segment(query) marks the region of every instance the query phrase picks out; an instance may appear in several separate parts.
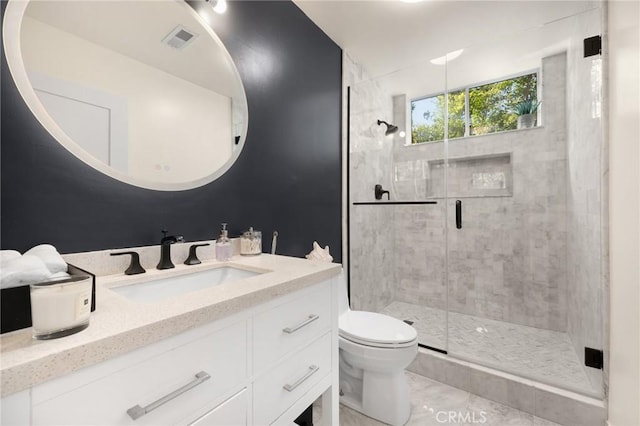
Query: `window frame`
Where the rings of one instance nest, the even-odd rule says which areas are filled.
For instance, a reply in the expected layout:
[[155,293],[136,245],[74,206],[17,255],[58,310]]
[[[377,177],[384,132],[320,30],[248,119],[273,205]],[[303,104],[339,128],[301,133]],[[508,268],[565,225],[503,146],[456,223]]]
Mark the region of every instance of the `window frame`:
[[[508,80],[512,80],[521,77],[534,74],[536,75],[536,99],[539,100],[541,95],[541,68],[536,68],[504,76],[500,78],[488,80],[468,85],[450,89],[445,91],[410,99],[408,104],[410,113],[412,103],[423,100],[440,96],[448,96],[448,94],[464,91],[465,95],[465,107],[464,112],[465,130],[463,136],[452,138],[447,137],[438,140],[412,143],[411,138],[413,127],[413,121],[411,112],[409,115],[410,127],[411,131],[406,133],[409,139],[409,143],[403,146],[415,146],[427,143],[436,143],[451,139],[459,139],[471,137],[483,136],[513,131],[518,129],[504,130],[478,135],[470,135],[471,125],[470,119],[469,90],[475,88]],[[534,128],[540,127],[544,124],[541,121],[541,117],[539,108],[537,113],[538,117],[537,124]],[[448,104],[447,107],[447,114],[448,116]]]

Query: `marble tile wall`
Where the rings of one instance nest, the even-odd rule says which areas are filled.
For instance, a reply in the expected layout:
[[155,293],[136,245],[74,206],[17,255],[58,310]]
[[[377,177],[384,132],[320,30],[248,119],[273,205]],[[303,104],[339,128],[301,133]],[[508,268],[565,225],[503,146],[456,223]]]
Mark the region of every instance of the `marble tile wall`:
[[[379,182],[399,200],[423,199],[430,196],[440,201],[438,205],[381,207],[351,206],[352,289],[355,308],[377,310],[393,300],[440,308],[446,307],[457,312],[558,331],[570,331],[577,351],[581,354],[585,345],[603,347],[603,295],[605,240],[603,233],[602,184],[604,176],[592,170],[603,170],[602,118],[589,116],[602,109],[602,98],[591,92],[592,84],[599,74],[598,61],[581,57],[581,38],[576,38],[568,53],[545,58],[542,63],[541,80],[543,105],[541,127],[449,141],[449,158],[476,158],[469,163],[483,172],[505,172],[506,188],[496,196],[475,196],[467,192],[458,194],[463,203],[463,230],[455,230],[453,200],[443,203],[444,182],[438,178],[438,162],[444,158],[444,144],[436,143],[405,147],[397,143],[391,147],[374,120],[392,117],[395,122],[403,123],[402,117],[392,105],[406,102],[399,96],[389,97],[375,80],[368,80],[354,62],[353,72],[346,68],[352,82],[350,189],[351,201],[373,200],[372,186]],[[596,17],[591,20],[576,19],[582,26],[575,33],[595,32]],[[484,164],[488,155],[510,160],[508,166]],[[447,260],[449,268],[449,282],[444,282]],[[459,182],[461,188],[469,189],[470,182]],[[445,219],[450,238],[446,242]],[[602,380],[596,371],[593,380]]]
[[344,77],[351,88],[349,165],[350,227],[350,285],[351,305],[353,309],[377,311],[382,309],[394,299],[394,278],[395,264],[393,238],[395,231],[394,207],[388,206],[354,206],[352,202],[365,201],[374,201],[374,185],[379,184],[388,189],[391,183],[390,166],[392,162],[392,140],[384,136],[384,126],[377,126],[377,119],[392,122],[392,104],[386,100],[390,97],[375,80],[369,79],[360,66],[345,54],[343,65]]
[[[604,305],[603,300],[606,277],[606,263],[601,260],[607,257],[606,235],[603,230],[605,223],[602,212],[607,210],[602,200],[607,197],[603,192],[607,189],[603,166],[607,163],[602,114],[604,110],[602,88],[604,66],[602,56],[583,57],[582,38],[601,33],[601,10],[597,9],[571,21],[575,28],[572,33],[576,35],[571,41],[568,51],[568,79],[572,82],[567,89],[568,114],[567,119],[568,179],[567,242],[568,331],[580,359],[584,363],[584,346],[600,349],[604,348]],[[594,388],[602,389],[602,371],[585,367]]]
[[[447,305],[443,257],[448,243],[449,293],[448,307],[452,311],[520,324],[566,332],[566,179],[567,171],[565,118],[566,54],[559,54],[542,60],[541,80],[544,103],[542,127],[449,141],[449,158],[483,158],[510,153],[512,196],[477,196],[460,198],[463,204],[463,229],[455,229],[455,200],[419,208],[398,207],[396,213],[395,255],[396,259],[396,300],[440,308]],[[443,184],[432,170],[425,171],[424,163],[441,161],[444,156],[442,142],[397,148],[394,152],[394,168],[404,170],[406,174],[396,173],[396,191],[405,191],[441,193]],[[449,241],[445,241],[445,216],[449,233]],[[483,161],[476,161],[481,172]],[[495,165],[488,164],[490,173]]]

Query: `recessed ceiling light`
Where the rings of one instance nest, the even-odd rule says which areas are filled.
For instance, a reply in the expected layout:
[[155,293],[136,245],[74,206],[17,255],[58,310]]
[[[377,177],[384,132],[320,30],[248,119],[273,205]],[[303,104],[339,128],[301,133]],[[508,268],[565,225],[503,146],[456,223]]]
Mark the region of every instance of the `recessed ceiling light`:
[[424,0],[401,0],[402,2],[407,3],[417,3],[422,1]]
[[460,49],[455,51],[450,52],[443,56],[430,60],[431,63],[437,65],[444,65],[445,63],[450,62],[455,59],[457,58],[463,53],[464,49]]

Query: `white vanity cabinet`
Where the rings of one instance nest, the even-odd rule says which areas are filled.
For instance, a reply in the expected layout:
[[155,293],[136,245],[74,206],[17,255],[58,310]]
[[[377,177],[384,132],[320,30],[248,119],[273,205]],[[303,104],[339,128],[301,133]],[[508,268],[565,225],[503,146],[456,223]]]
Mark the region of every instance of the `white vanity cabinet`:
[[[32,425],[85,425],[92,424],[115,425],[129,425],[186,424],[191,416],[203,407],[213,408],[209,405],[216,402],[243,383],[247,377],[247,321],[242,321],[183,344],[179,335],[169,348],[161,343],[159,347],[151,346],[142,350],[151,356],[129,362],[127,366],[112,372],[108,365],[98,365],[33,388],[32,393]],[[167,396],[175,397],[145,414],[144,408]],[[76,388],[67,391],[72,385]],[[95,369],[104,370],[102,374]]]
[[[31,388],[29,396],[21,396],[18,403],[4,404],[11,401],[11,396],[3,398],[3,419],[22,418],[20,424],[45,425],[226,425],[245,425],[290,424],[305,408],[322,394],[325,424],[337,423],[338,382],[337,297],[337,277],[277,298],[208,324]],[[14,416],[20,409],[30,405],[31,418]]]

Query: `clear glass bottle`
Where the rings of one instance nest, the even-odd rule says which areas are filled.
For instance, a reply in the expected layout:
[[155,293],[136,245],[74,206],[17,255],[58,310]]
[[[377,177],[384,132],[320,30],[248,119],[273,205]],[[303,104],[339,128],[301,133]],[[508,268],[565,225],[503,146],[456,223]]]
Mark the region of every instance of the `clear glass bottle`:
[[240,255],[250,256],[262,254],[262,240],[260,231],[254,231],[253,227],[250,227],[248,231],[244,232],[240,239]]
[[228,236],[227,223],[222,223],[222,228],[221,233],[219,237],[216,241],[215,249],[216,253],[216,259],[219,261],[228,261],[232,256],[232,245],[230,240]]

